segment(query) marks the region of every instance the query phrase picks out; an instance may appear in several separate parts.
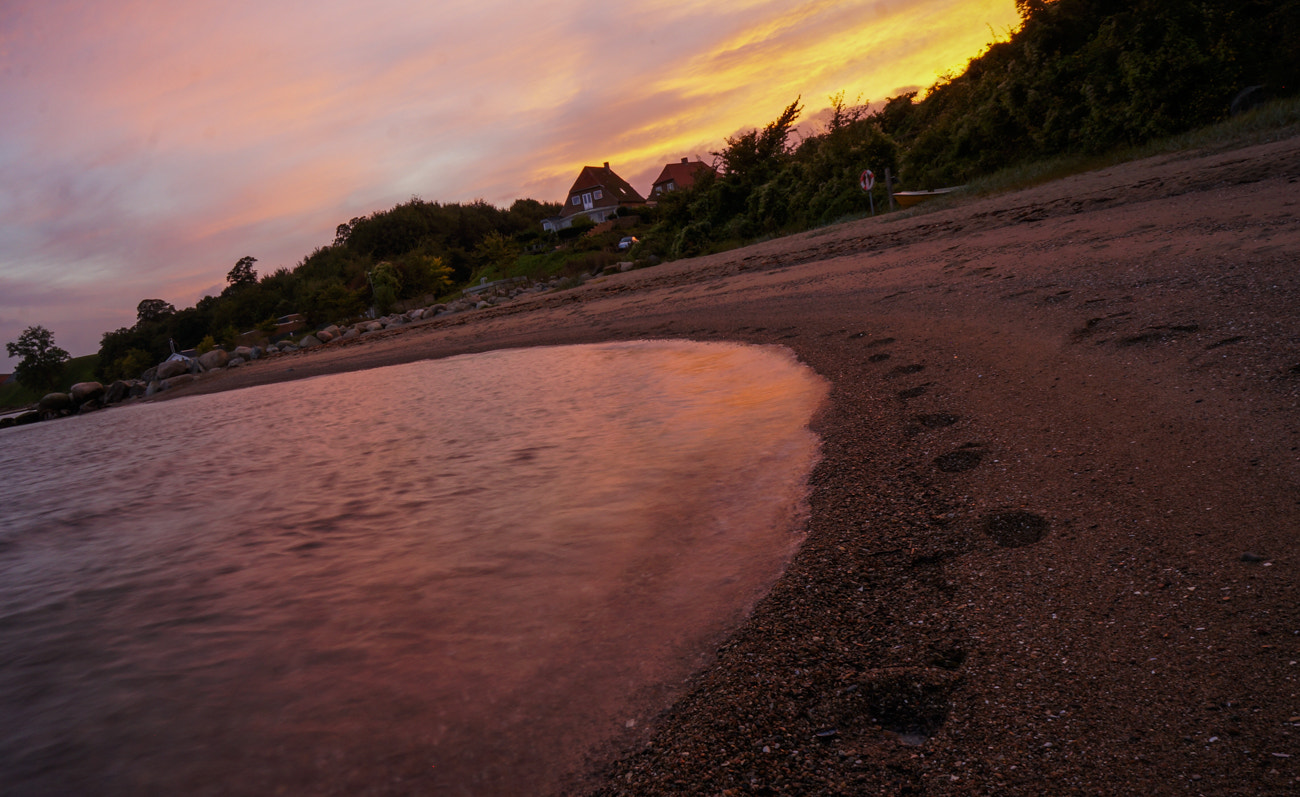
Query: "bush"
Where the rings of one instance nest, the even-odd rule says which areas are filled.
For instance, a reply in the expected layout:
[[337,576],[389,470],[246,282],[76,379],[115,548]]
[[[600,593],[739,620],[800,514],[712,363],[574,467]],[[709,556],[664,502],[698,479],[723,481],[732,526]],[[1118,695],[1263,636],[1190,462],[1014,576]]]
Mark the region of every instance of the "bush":
[[155,364],[154,359],[148,352],[134,347],[128,351],[126,355],[114,362],[108,370],[108,379],[138,379],[147,370]]
[[699,221],[686,225],[677,235],[673,245],[673,258],[679,258],[692,257],[703,253],[711,242],[712,226],[708,221]]

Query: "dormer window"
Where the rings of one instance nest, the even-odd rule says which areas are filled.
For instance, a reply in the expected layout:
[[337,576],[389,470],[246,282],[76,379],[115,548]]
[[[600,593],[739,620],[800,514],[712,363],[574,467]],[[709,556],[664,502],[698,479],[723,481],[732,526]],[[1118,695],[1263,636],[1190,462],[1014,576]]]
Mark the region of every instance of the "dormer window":
[[579,205],[581,202],[581,197],[575,194],[571,199],[571,204],[575,206]]
[[603,191],[600,189],[595,189],[593,193],[594,200],[599,200],[603,198]]

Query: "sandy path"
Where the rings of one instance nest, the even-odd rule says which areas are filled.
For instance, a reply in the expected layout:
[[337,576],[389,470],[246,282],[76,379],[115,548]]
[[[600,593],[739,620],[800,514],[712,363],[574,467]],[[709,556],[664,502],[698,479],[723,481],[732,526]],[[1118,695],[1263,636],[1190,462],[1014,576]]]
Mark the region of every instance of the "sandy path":
[[831,400],[817,421],[827,456],[812,478],[813,517],[807,544],[777,587],[658,723],[618,737],[626,753],[578,785],[601,794],[1127,793],[1280,794],[1300,791],[1300,550],[1300,137],[1243,149],[1159,157],[918,216],[864,220],[717,255],[594,281],[580,289],[421,325],[349,345],[307,351],[207,378],[185,392],[206,391],[498,347],[648,337],[739,340],[787,345],[834,384]]

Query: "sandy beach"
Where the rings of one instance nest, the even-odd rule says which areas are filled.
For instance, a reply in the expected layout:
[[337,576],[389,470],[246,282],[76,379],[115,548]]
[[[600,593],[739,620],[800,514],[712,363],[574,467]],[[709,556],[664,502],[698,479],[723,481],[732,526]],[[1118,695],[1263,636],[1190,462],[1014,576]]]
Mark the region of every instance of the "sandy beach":
[[808,540],[771,593],[657,720],[624,730],[566,790],[600,795],[1099,794],[1292,794],[1300,792],[1300,271],[1300,137],[1240,148],[1165,155],[933,211],[865,219],[712,256],[592,280],[578,288],[252,363],[173,391],[187,395],[495,348],[650,338],[726,340],[787,346],[831,383],[831,397],[813,425],[824,441],[824,458],[811,477]]

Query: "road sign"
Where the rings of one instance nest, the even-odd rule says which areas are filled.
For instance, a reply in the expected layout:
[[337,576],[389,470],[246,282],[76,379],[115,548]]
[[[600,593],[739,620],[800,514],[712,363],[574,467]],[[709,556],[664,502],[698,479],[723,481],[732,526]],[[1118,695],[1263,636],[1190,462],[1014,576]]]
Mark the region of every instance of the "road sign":
[[863,171],[860,178],[860,183],[862,190],[869,191],[874,187],[875,179],[874,173],[869,169]]

